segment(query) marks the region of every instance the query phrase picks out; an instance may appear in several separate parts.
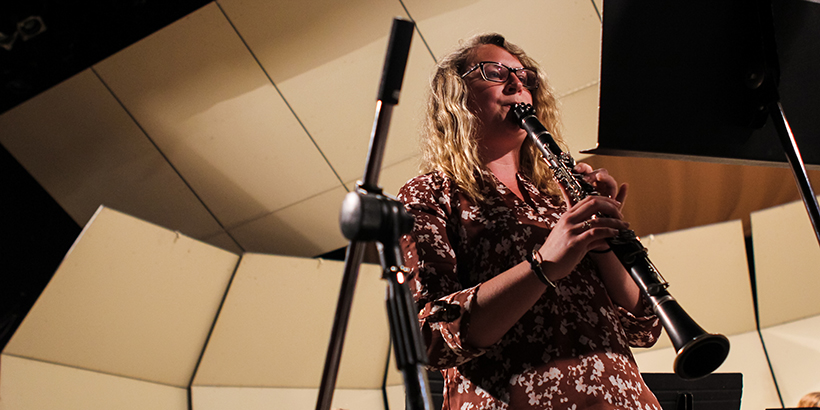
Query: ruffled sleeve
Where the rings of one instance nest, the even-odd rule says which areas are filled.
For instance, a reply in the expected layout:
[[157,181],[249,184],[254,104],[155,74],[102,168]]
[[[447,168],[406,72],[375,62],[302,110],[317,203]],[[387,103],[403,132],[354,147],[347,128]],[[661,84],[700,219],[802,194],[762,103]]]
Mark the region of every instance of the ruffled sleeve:
[[641,316],[637,316],[622,307],[616,305],[618,313],[619,320],[625,332],[629,346],[634,347],[651,347],[657,342],[662,330],[662,326],[658,317],[648,310]]

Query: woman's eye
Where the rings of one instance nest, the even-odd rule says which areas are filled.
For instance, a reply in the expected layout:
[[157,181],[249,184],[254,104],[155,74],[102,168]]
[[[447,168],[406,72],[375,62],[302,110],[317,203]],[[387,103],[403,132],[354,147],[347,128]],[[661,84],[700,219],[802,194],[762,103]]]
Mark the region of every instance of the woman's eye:
[[500,69],[494,67],[492,68],[488,67],[485,71],[488,80],[500,80],[504,77]]

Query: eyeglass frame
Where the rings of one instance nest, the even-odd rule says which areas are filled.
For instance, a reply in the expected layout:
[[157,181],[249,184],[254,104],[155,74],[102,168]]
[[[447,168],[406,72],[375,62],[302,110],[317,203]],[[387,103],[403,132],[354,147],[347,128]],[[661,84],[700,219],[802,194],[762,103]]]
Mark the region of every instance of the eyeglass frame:
[[[528,70],[534,74],[536,81],[535,85],[532,87],[528,87],[522,83],[527,90],[534,90],[538,88],[540,83],[537,72],[530,68],[525,67],[517,68],[513,68],[499,62],[489,61],[483,61],[476,64],[466,72],[460,76],[463,79],[478,68],[483,80],[498,83],[504,83],[508,81],[510,75],[515,75],[516,72],[524,70]],[[484,71],[484,64],[496,64],[505,68],[509,71],[506,79],[500,81],[488,79]],[[521,82],[521,78],[517,79]]]

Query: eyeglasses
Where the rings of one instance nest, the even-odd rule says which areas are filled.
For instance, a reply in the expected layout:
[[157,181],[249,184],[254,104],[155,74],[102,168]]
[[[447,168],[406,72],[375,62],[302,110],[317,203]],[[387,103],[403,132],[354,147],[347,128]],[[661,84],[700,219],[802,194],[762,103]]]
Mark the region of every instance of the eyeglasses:
[[479,68],[483,79],[487,81],[502,83],[507,81],[511,72],[519,79],[525,88],[532,90],[538,88],[539,82],[537,73],[533,70],[528,68],[513,68],[497,62],[484,61],[477,64],[460,76],[464,78],[469,74]]

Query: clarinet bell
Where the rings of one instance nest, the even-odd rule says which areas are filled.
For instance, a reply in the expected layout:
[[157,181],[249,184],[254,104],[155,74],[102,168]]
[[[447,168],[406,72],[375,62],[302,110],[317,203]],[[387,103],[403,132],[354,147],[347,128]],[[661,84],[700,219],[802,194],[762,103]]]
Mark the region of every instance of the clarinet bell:
[[683,379],[692,380],[701,378],[710,374],[723,364],[728,355],[730,348],[729,340],[724,335],[708,333],[697,324],[672,297],[667,297],[659,304],[655,305],[655,312],[659,317],[677,353],[673,366],[675,373]]

